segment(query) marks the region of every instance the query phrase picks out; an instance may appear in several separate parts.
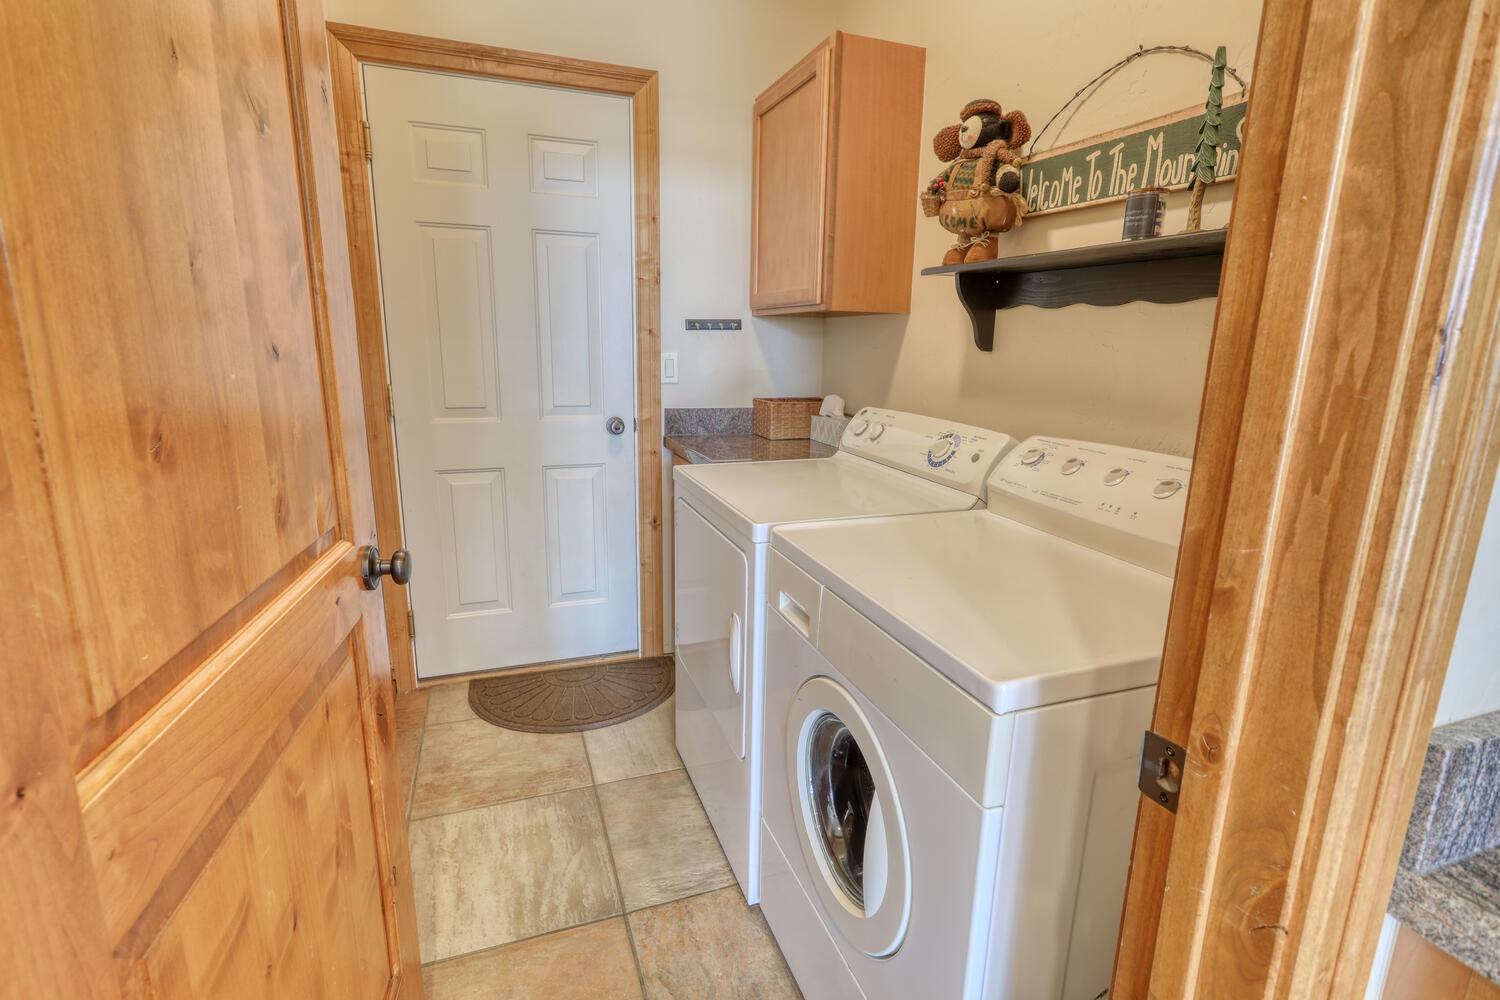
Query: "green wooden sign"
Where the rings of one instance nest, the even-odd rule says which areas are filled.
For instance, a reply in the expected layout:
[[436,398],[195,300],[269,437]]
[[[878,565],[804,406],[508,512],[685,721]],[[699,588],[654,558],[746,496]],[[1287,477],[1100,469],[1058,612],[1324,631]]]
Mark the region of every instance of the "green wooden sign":
[[[1183,190],[1191,179],[1203,110],[1200,106],[1036,155],[1021,165],[1023,191],[1029,217],[1125,199],[1130,190],[1147,186]],[[1216,182],[1232,178],[1237,174],[1244,125],[1245,101],[1224,105],[1221,132],[1223,139],[1215,169]]]

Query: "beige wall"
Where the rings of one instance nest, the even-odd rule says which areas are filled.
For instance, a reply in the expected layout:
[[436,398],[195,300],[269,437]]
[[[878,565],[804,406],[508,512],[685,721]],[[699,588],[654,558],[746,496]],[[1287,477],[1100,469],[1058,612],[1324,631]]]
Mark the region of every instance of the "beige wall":
[[[1177,305],[1134,304],[1111,308],[1073,306],[1053,311],[1022,307],[998,313],[994,353],[977,351],[950,278],[915,276],[910,316],[832,319],[824,323],[823,390],[844,395],[850,410],[865,404],[888,405],[996,427],[1017,436],[1045,432],[1188,454],[1191,450],[1214,311],[1213,299]],[[1142,44],[1186,44],[1211,52],[1218,43],[1227,46],[1229,63],[1249,79],[1261,8],[1258,0],[1205,4],[1190,0],[1133,0],[1125,5],[1063,0],[1042,4],[989,4],[964,7],[961,28],[939,8],[906,0],[840,0],[837,25],[844,30],[923,45],[928,49],[920,180],[940,171],[929,141],[972,98],[989,97],[1026,112],[1035,130],[1093,75]],[[1077,113],[1058,120],[1037,148],[1087,137],[1202,103],[1209,75],[1206,62],[1171,54],[1147,56],[1116,74]],[[1036,218],[1002,238],[1001,253],[1027,252],[1112,241],[1120,238],[1121,204]],[[917,220],[916,269],[937,264],[950,241],[934,220],[921,218],[913,191],[912,208]],[[1210,190],[1204,227],[1227,223],[1230,190]],[[1164,233],[1184,226],[1187,194],[1170,195]]]
[[[1231,63],[1248,76],[1257,28],[1258,0],[1208,7],[1186,0],[1136,0],[1120,6],[1065,0],[1044,5],[996,4],[966,8],[962,29],[933,5],[902,0],[578,0],[565,6],[468,0],[326,0],[330,20],[659,70],[661,131],[662,350],[678,353],[680,382],[662,386],[663,406],[746,406],[754,395],[841,392],[851,407],[877,403],[998,427],[1018,436],[1043,431],[1186,453],[1191,446],[1213,313],[1212,300],[1175,306],[1072,307],[1054,312],[1023,308],[1000,313],[994,354],[976,351],[949,279],[915,275],[911,316],[837,319],[751,319],[748,304],[751,120],[753,98],[835,28],[924,45],[927,59],[921,178],[938,172],[928,139],[970,99],[986,95],[1026,111],[1037,128],[1080,84],[1139,43],[1184,42],[1206,49],[1227,44]],[[1153,56],[1125,70],[1049,136],[1064,143],[1202,102],[1207,64],[1175,56]],[[1083,245],[1117,239],[1119,205],[1036,219],[1006,237],[1005,252]],[[933,221],[920,218],[914,187],[910,207],[917,222],[917,269],[939,260],[948,241]],[[743,317],[741,333],[688,334],[682,321],[697,317]],[[1222,225],[1228,216],[1227,191],[1210,195],[1205,225]],[[1180,228],[1185,196],[1175,196],[1165,228]],[[670,566],[663,582],[671,621]]]
[[1434,724],[1440,726],[1479,715],[1500,711],[1500,669],[1495,665],[1500,647],[1500,581],[1500,489],[1492,493],[1455,637],[1453,649]]
[[[754,395],[816,393],[821,385],[821,321],[812,320],[751,320],[748,305],[751,109],[755,95],[834,28],[833,0],[756,0],[750,3],[689,0],[573,0],[568,4],[482,0],[326,0],[328,20],[659,70],[660,74],[661,150],[662,346],[679,355],[679,384],[661,386],[664,407],[748,405]],[[687,317],[745,319],[741,333],[688,334],[683,329]]]

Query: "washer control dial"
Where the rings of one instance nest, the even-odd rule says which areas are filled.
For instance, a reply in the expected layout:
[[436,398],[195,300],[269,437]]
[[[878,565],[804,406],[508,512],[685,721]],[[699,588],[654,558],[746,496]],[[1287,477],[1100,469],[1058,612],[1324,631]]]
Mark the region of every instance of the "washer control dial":
[[1116,486],[1123,482],[1130,475],[1130,470],[1117,466],[1109,471],[1105,476],[1104,481],[1104,485],[1108,487]]
[[1070,476],[1075,474],[1083,468],[1086,464],[1084,460],[1074,457],[1067,460],[1060,470],[1062,475]]
[[1153,489],[1152,496],[1158,499],[1167,499],[1173,496],[1183,489],[1184,484],[1180,480],[1170,479],[1166,479],[1158,482]]
[[863,435],[869,426],[869,421],[862,418],[856,420],[851,428],[853,435],[857,437]]
[[1031,448],[1020,456],[1020,463],[1031,468],[1039,465],[1046,456],[1045,450],[1038,448]]
[[956,432],[948,431],[941,434],[934,440],[927,453],[927,463],[934,468],[938,468],[948,463],[956,454],[962,441],[961,437]]
[[868,437],[872,441],[878,440],[882,436],[886,429],[886,425],[882,423],[875,423],[870,428]]

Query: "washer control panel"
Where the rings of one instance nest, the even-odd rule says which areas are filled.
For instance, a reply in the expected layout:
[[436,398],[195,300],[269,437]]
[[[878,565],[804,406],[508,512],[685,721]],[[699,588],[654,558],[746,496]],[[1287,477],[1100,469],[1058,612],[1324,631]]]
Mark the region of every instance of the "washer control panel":
[[1014,445],[1014,439],[1002,432],[906,412],[867,407],[857,413],[846,428],[840,444],[842,450],[979,496],[983,495],[986,481],[996,464]]
[[988,483],[989,510],[1168,575],[1172,574],[1183,523],[1191,463],[1186,458],[1136,449],[1050,437],[1027,438],[996,468]]

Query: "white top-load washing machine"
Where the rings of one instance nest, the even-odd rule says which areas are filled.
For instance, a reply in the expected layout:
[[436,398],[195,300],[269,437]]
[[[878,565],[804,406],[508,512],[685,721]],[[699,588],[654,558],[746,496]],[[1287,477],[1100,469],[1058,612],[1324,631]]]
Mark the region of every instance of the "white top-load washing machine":
[[866,407],[848,424],[836,454],[826,459],[686,466],[674,468],[675,506],[676,741],[679,752],[748,902],[758,901],[761,700],[766,558],[772,527],[781,523],[968,510],[979,504],[987,476],[1014,441],[1004,433],[908,413]]
[[768,580],[761,906],[808,1000],[863,998],[870,1000],[1094,1000],[1109,984],[1137,803],[1137,760],[1143,732],[1149,725],[1189,477],[1188,461],[1145,451],[1034,437],[1012,451],[989,478],[987,510],[776,529]]

